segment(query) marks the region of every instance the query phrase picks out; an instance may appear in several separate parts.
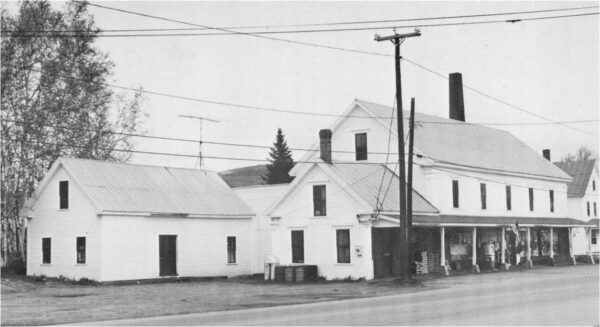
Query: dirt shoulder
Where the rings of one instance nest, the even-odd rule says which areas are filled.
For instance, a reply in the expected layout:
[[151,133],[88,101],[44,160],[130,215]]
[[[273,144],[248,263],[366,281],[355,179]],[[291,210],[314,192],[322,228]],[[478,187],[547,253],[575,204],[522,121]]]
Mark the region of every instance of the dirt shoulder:
[[39,325],[60,324],[178,314],[207,312],[325,301],[329,301],[422,291],[431,287],[421,285],[402,286],[392,282],[324,282],[301,284],[266,283],[255,279],[236,279],[209,281],[192,281],[151,284],[84,286],[55,281],[37,282],[29,278],[13,276],[1,276],[1,325]]

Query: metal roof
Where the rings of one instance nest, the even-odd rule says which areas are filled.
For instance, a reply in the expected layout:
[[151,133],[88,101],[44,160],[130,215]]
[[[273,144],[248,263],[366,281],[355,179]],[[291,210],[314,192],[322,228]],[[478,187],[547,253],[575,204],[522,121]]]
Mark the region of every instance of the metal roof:
[[55,165],[62,165],[90,199],[104,212],[128,212],[158,214],[193,215],[221,217],[232,216],[250,216],[254,215],[252,211],[215,172],[190,169],[140,165],[119,163],[84,159],[60,158]]
[[[330,167],[349,187],[356,194],[375,210],[387,212],[399,212],[399,180],[398,176],[384,165],[368,165],[348,162],[340,163],[333,162]],[[413,189],[413,211],[420,213],[431,213],[436,214],[440,211],[430,203],[422,196]],[[389,189],[386,196],[386,191],[389,185]],[[379,196],[379,208],[377,204]]]
[[[415,153],[419,152],[436,162],[476,168],[549,177],[563,179],[572,179],[568,175],[547,160],[539,153],[533,150],[509,132],[488,127],[424,114],[416,113],[415,120],[423,123],[419,124],[415,132]],[[389,117],[392,109],[391,107],[356,99],[355,102],[376,117]],[[388,129],[390,118],[380,118]],[[404,117],[410,117],[409,111],[404,111]],[[408,131],[407,125],[404,131]]]
[[586,160],[582,160],[570,162],[556,162],[555,165],[561,169],[566,173],[573,177],[573,179],[568,185],[567,196],[580,197],[584,196],[589,182],[590,177],[594,169],[596,163],[596,159],[588,159]]

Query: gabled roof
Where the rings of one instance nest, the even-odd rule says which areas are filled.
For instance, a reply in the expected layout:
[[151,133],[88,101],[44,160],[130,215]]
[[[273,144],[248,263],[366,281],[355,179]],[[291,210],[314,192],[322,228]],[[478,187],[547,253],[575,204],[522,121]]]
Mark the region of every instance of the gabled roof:
[[257,185],[242,187],[237,187],[232,190],[258,215],[266,214],[266,211],[270,205],[278,199],[286,190],[289,186],[289,183],[282,183],[284,184],[261,185]]
[[[227,185],[215,172],[190,169],[140,165],[119,163],[84,159],[60,158],[53,166],[48,174],[52,174],[58,167],[63,167],[82,191],[98,208],[102,212],[139,213],[220,217],[254,216],[253,212]],[[45,181],[40,187],[40,193],[44,186]]]
[[[460,166],[505,172],[541,176],[562,179],[571,179],[570,177],[547,160],[539,153],[533,150],[509,132],[480,125],[423,114],[415,113],[415,120],[421,122],[415,132],[415,148],[424,155],[436,162]],[[390,118],[391,107],[360,100],[355,100],[356,103],[374,116],[382,120],[387,129]],[[409,117],[411,113],[404,111],[404,117]]]
[[596,164],[596,159],[589,159],[585,160],[582,160],[570,162],[556,162],[555,165],[561,169],[566,173],[573,177],[573,179],[568,185],[567,195],[571,197],[580,197],[584,196],[591,176],[593,171]]
[[[399,212],[399,178],[388,168],[384,165],[359,163],[355,162],[335,162],[331,165],[325,163],[319,159],[320,162],[309,163],[310,167],[303,170],[300,176],[297,176],[282,196],[268,208],[268,214],[272,214],[274,210],[303,180],[310,171],[318,167],[331,176],[334,180],[338,182],[343,189],[356,199],[357,202],[362,204],[369,213],[378,211],[383,212]],[[417,192],[413,190],[413,212],[423,214],[438,214],[439,210]]]
[[[342,180],[365,202],[375,211],[376,210],[387,212],[399,212],[400,208],[399,193],[399,178],[388,168],[384,165],[353,163],[338,163],[334,162],[330,167],[335,171]],[[436,214],[440,211],[435,207],[421,195],[413,189],[413,211],[417,213],[425,213]]]
[[[514,136],[508,132],[475,124],[424,114],[416,112],[415,117],[418,127],[415,133],[414,153],[422,155],[434,163],[502,173],[522,174],[568,181],[573,179]],[[356,107],[360,108],[377,121],[385,130],[389,129],[392,107],[356,99],[331,127],[333,133]],[[310,161],[310,157],[316,157],[318,152],[308,151],[300,161]],[[296,175],[299,171],[301,165],[296,165],[290,174]],[[396,128],[394,122],[391,132],[396,136]],[[409,111],[404,111],[404,118],[410,117]],[[408,125],[406,120],[404,131],[408,133]],[[319,145],[315,143],[310,149],[317,149]]]

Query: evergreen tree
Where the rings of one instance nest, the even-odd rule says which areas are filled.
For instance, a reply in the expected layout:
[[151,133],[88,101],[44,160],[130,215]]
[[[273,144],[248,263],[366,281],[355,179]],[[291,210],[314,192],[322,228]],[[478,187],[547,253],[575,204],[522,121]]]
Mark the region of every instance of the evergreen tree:
[[276,140],[270,150],[270,156],[269,160],[270,164],[267,165],[267,174],[262,177],[267,184],[289,183],[293,178],[289,176],[289,172],[294,165],[290,150],[289,150],[280,127],[277,131]]

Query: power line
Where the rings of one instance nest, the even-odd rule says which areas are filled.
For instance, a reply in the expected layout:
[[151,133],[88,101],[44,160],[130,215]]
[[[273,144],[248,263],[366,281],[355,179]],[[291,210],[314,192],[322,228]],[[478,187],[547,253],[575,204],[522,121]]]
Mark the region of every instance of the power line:
[[[322,29],[271,31],[260,31],[249,33],[241,33],[244,34],[250,34],[256,36],[262,35],[283,34],[329,33],[334,32],[368,31],[373,30],[411,28],[421,28],[442,27],[459,26],[521,22],[579,17],[596,15],[600,14],[599,12],[592,12],[590,13],[573,14],[565,15],[536,17],[520,18],[505,20],[495,20],[464,22],[438,23],[432,24],[421,24],[398,26],[387,26],[365,27]],[[227,30],[223,28],[213,28],[211,29],[223,30],[227,32],[215,33],[147,33],[141,34],[137,33],[133,34],[100,34],[92,35],[95,37],[107,38],[128,37],[175,37],[198,36],[220,36],[235,35],[240,33],[232,30]],[[27,31],[6,31],[14,37],[79,37],[88,36],[72,32],[60,31],[39,33]]]
[[[541,10],[519,11],[492,13],[464,15],[448,16],[421,17],[417,18],[390,19],[382,20],[371,20],[357,21],[335,22],[318,23],[296,24],[268,25],[236,26],[232,26],[218,27],[224,29],[273,29],[278,28],[301,27],[333,26],[342,25],[350,25],[367,24],[400,22],[417,21],[440,20],[470,18],[480,17],[501,16],[511,15],[556,12],[599,8],[599,6],[586,6],[584,7],[579,7],[561,8]],[[141,32],[164,31],[206,30],[210,28],[202,27],[195,28],[165,28],[143,29],[104,29],[100,32]],[[68,30],[64,31],[56,30],[32,30],[27,32],[43,33],[54,32],[68,32],[77,33],[81,30]],[[5,30],[5,32],[21,32],[14,30]]]
[[[137,92],[170,98],[230,107],[244,109],[290,114],[294,114],[310,116],[354,118],[363,119],[389,119],[389,117],[379,117],[355,115],[344,115],[323,113],[299,111],[248,105],[239,104],[220,101],[183,96],[166,93],[128,87],[102,82],[91,82],[97,84],[119,89]],[[446,121],[446,122],[418,120],[415,122],[427,124],[462,124],[463,126],[484,125],[531,125],[554,124],[579,123],[597,122],[600,120],[594,120],[557,121],[552,121],[545,123],[471,123]],[[80,78],[59,74],[60,77],[72,79],[86,82],[90,81]],[[31,70],[36,72],[43,73],[43,71],[38,69],[32,68]],[[438,76],[444,76],[438,73]]]
[[[80,3],[85,3],[92,6],[145,17],[182,24],[211,29],[259,38],[276,41],[297,44],[314,47],[324,48],[349,52],[374,55],[380,56],[391,57],[392,55],[377,53],[366,51],[349,49],[310,43],[259,35],[255,35],[248,33],[238,32],[220,28],[216,28],[204,25],[191,23],[152,15],[135,12],[86,2],[75,0],[73,1]],[[553,120],[528,111],[508,103],[504,101],[468,86],[463,86],[472,91],[515,109],[524,112],[547,121],[555,122]],[[565,124],[559,124],[562,126],[597,137],[598,135],[581,130]],[[404,59],[415,65],[433,73],[437,75],[440,74],[411,60]],[[446,79],[448,77],[441,75]]]

